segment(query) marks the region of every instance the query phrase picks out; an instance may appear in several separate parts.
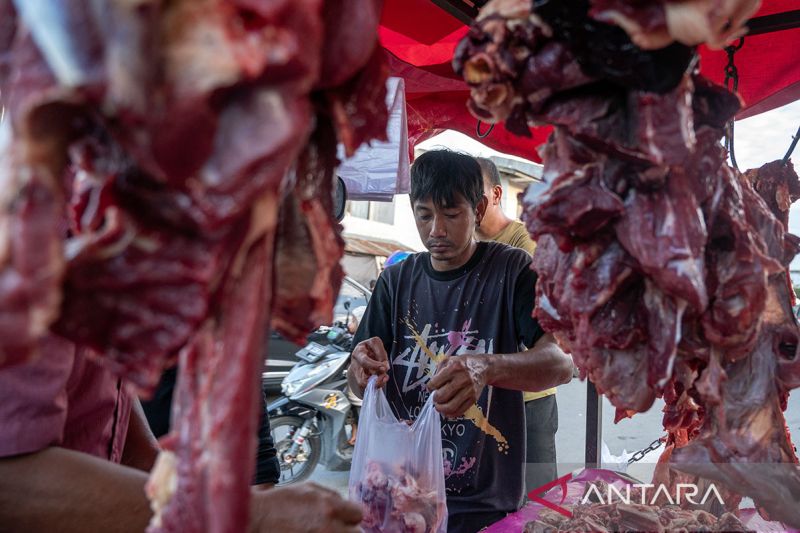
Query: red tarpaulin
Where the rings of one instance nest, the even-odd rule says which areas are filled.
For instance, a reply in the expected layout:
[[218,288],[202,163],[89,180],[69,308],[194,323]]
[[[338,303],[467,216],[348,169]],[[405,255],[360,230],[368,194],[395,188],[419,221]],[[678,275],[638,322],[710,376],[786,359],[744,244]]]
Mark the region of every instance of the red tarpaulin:
[[[413,145],[446,129],[456,130],[475,138],[477,121],[466,109],[469,91],[466,85],[452,70],[451,61],[455,47],[468,30],[464,24],[428,0],[385,0],[380,30],[380,40],[389,53],[392,75],[403,77],[406,82],[409,141]],[[744,46],[734,55],[739,74],[739,92],[746,106],[736,118],[744,118],[776,108],[800,98],[800,28],[746,37]],[[549,128],[532,128],[532,138],[518,137],[506,131],[502,124],[497,124],[489,136],[479,140],[494,149],[540,162],[536,148],[549,136]],[[712,51],[701,47],[701,71],[717,83],[723,83],[727,57],[724,51]],[[756,17],[798,9],[798,0],[765,0]],[[488,129],[488,125],[482,125],[482,131]]]

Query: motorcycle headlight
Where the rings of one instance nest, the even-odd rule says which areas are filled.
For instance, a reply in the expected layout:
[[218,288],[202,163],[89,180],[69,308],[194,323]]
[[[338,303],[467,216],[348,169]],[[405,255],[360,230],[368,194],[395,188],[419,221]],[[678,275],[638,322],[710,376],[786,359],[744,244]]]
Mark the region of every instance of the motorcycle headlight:
[[[282,390],[285,396],[290,397],[292,396],[302,389],[304,389],[309,382],[309,380],[307,377],[302,379],[282,384]],[[312,389],[314,385],[312,381],[311,387]]]
[[282,390],[284,394],[289,397],[312,389],[320,383],[327,379],[331,374],[336,372],[343,364],[345,358],[338,357],[328,359],[313,365],[305,365],[300,369],[289,374],[282,384]]

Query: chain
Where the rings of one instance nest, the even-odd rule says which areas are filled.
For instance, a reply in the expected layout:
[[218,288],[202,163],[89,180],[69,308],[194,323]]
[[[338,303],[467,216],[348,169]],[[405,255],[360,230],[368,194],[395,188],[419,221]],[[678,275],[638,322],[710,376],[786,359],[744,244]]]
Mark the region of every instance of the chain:
[[[732,92],[736,93],[738,89],[739,76],[738,75],[738,70],[735,64],[735,54],[744,44],[744,37],[741,37],[737,44],[724,48],[728,58],[728,62],[725,68],[725,79],[724,83],[726,88]],[[725,149],[729,152],[732,164],[737,171],[739,170],[735,157],[734,146],[734,121],[733,117],[726,126],[725,141]]]
[[[738,70],[735,64],[735,53],[743,47],[744,43],[744,38],[743,36],[736,44],[724,48],[728,58],[728,62],[725,68],[725,86],[730,90],[736,91],[738,87]],[[731,89],[730,82],[733,81],[733,86]]]
[[662,446],[664,437],[660,437],[652,442],[650,445],[643,449],[634,453],[632,457],[628,461],[628,465],[641,460],[647,455],[651,452],[657,450]]

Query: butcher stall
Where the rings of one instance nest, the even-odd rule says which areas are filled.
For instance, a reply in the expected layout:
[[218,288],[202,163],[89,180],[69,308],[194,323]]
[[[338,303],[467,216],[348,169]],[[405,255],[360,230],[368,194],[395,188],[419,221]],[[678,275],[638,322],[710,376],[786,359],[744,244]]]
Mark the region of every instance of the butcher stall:
[[[800,11],[795,0],[688,0],[482,0],[110,1],[0,0],[0,173],[3,199],[0,265],[0,373],[25,364],[48,365],[47,346],[58,336],[145,395],[153,391],[164,369],[179,363],[172,426],[145,488],[153,514],[147,532],[235,532],[247,530],[258,417],[262,335],[269,328],[303,345],[306,333],[329,321],[342,278],[343,239],[337,217],[347,189],[378,199],[407,190],[407,149],[445,129],[459,130],[502,152],[542,163],[545,188],[524,195],[523,222],[538,245],[532,264],[538,275],[535,317],[573,358],[587,384],[586,468],[544,486],[521,511],[492,526],[491,531],[643,530],[782,530],[800,527],[800,466],[783,416],[790,391],[800,385],[799,331],[787,266],[800,250],[800,238],[787,233],[789,207],[800,195],[800,183],[789,158],[799,135],[787,140],[787,156],[754,169],[737,168],[735,122],[800,99]],[[601,393],[611,402],[619,420],[650,410],[657,398],[664,401],[662,455],[652,484],[665,492],[646,498],[646,483],[600,468]],[[359,149],[372,143],[399,160],[397,175],[362,173],[371,159]],[[695,488],[689,505],[669,499],[690,485]]]
[[[451,19],[438,30],[410,25],[400,32],[402,15],[384,24],[382,40],[411,89],[419,79],[420,95],[408,93],[410,139],[422,138],[437,130],[437,114],[445,94],[457,90],[448,70],[450,52],[454,53],[453,67],[467,84],[471,117],[454,105],[445,123],[498,149],[544,162],[545,192],[528,191],[523,219],[538,245],[533,265],[538,274],[536,318],[571,352],[587,383],[585,471],[567,476],[542,489],[523,510],[489,530],[493,531],[610,530],[666,530],[686,528],[782,530],[798,523],[791,504],[800,492],[796,456],[783,415],[789,390],[797,385],[797,324],[791,309],[795,298],[786,268],[796,252],[797,238],[787,233],[789,205],[800,196],[800,184],[789,160],[800,133],[786,140],[786,155],[755,170],[739,169],[735,157],[735,122],[800,99],[800,63],[793,49],[800,41],[800,13],[793,2],[767,2],[734,25],[730,20],[701,39],[681,26],[664,32],[644,5],[633,7],[623,2],[556,3],[489,2],[433,1],[471,29],[461,28]],[[670,504],[674,499],[641,497],[641,482],[599,471],[602,422],[600,392],[610,400],[618,421],[650,409],[656,397],[664,400],[663,436],[633,458],[666,446],[652,483],[662,487],[707,483],[724,486],[714,519],[702,511],[660,514],[654,507],[630,507],[630,489],[639,490],[634,502]],[[750,497],[759,513],[720,514],[738,508],[743,496]],[[628,498],[584,498],[592,489],[602,495],[609,486]],[[696,52],[682,45],[704,43]],[[418,8],[434,10],[428,2]]]

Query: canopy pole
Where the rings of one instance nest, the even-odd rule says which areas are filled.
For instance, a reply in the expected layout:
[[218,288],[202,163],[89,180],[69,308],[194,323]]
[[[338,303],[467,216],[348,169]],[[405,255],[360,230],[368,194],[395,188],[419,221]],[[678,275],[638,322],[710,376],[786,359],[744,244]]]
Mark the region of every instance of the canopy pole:
[[[745,23],[749,30],[747,35],[757,35],[798,28],[800,28],[800,10],[791,10],[780,13],[752,18]],[[460,0],[430,0],[435,4],[462,22],[467,25],[471,25],[479,13],[479,8],[474,0],[470,1]]]
[[601,399],[594,384],[587,377],[586,416],[585,453],[585,464],[586,468],[599,468],[601,464],[602,420],[602,406]]
[[747,21],[746,25],[749,30],[747,35],[755,35],[771,33],[779,31],[800,28],[800,10],[792,10],[785,12],[753,18]]
[[479,9],[477,7],[469,5],[460,0],[430,0],[436,5],[466,25],[471,25],[479,13]]

